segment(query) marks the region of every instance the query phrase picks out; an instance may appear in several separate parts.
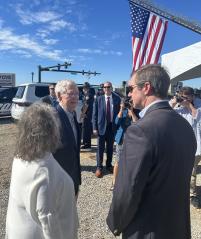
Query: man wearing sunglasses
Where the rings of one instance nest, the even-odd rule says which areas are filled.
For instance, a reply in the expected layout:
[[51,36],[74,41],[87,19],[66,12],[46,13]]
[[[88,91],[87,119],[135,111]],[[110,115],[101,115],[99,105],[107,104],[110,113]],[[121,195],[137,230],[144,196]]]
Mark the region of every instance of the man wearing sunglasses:
[[191,238],[190,227],[190,208],[189,199],[190,181],[196,147],[196,140],[192,128],[187,121],[173,110],[166,99],[170,83],[170,79],[165,69],[158,65],[147,65],[133,73],[129,82],[131,89],[129,95],[132,98],[135,108],[141,109],[140,115],[141,119],[130,125],[127,129],[124,139],[123,147],[119,164],[119,170],[114,187],[112,204],[107,219],[107,223],[112,233],[116,236],[122,233],[122,238],[127,239],[185,239]]
[[49,104],[53,106],[54,107],[56,107],[58,104],[59,103],[56,96],[55,89],[56,83],[51,83],[49,86],[49,95],[45,96],[41,98],[41,102]]
[[114,137],[116,130],[115,119],[120,109],[120,101],[121,103],[120,97],[116,94],[112,92],[112,83],[110,82],[105,82],[103,87],[104,93],[105,94],[97,97],[94,105],[93,116],[93,130],[94,134],[98,136],[97,141],[98,146],[97,151],[96,157],[97,161],[97,169],[95,173],[96,177],[101,178],[103,175],[103,158],[105,147],[105,142],[106,144],[106,153],[107,157],[106,162],[106,170],[110,173],[114,172],[113,171],[112,161],[113,151]]
[[187,120],[192,127],[196,137],[197,143],[197,150],[195,156],[195,160],[191,178],[190,193],[191,199],[191,203],[195,208],[199,208],[201,207],[201,203],[199,199],[196,186],[197,172],[198,165],[201,160],[201,99],[195,97],[193,88],[189,87],[186,86],[181,89],[179,93],[180,97],[179,107],[176,107],[179,100],[175,97],[170,101],[170,105],[182,116]]

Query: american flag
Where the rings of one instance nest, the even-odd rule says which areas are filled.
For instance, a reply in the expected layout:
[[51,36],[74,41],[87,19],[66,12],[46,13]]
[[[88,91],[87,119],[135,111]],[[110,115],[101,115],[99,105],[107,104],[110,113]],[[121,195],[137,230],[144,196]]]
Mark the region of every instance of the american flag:
[[142,66],[148,64],[154,64],[158,63],[158,61],[162,47],[165,35],[167,28],[168,22],[160,17],[150,12],[135,5],[130,2],[131,25],[132,35],[132,41],[133,63],[133,71],[135,71]]

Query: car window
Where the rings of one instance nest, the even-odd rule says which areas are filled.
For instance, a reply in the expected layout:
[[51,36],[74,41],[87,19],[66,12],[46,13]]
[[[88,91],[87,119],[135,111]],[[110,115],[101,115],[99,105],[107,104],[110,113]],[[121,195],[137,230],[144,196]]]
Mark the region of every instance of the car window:
[[12,98],[10,99],[14,98],[18,89],[17,87],[13,87],[11,88],[10,88],[8,92],[9,98]]
[[7,93],[7,89],[0,89],[0,99],[8,98]]
[[49,95],[49,86],[35,86],[35,95],[38,97],[43,97],[47,95]]
[[1,89],[0,90],[0,99],[11,99],[15,96],[17,89],[17,87],[11,87],[13,88]]
[[25,89],[26,86],[19,86],[15,96],[15,98],[21,99],[23,96]]

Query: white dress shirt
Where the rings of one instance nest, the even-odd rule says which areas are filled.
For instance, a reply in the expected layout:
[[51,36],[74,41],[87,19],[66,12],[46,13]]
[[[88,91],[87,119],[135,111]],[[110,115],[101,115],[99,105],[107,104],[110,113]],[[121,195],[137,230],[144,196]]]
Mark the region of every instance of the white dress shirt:
[[190,111],[185,107],[181,106],[177,108],[176,106],[174,109],[174,110],[187,120],[192,127],[195,134],[196,139],[197,143],[197,147],[196,156],[199,155],[201,155],[201,100],[197,98],[195,98],[194,102],[194,106],[197,110],[197,113],[195,117],[193,117]]
[[143,118],[148,109],[153,105],[160,102],[167,102],[167,100],[155,100],[155,101],[145,107],[139,114],[140,118]]
[[43,159],[35,160],[30,162],[24,161],[18,158],[14,158],[12,169],[9,200],[6,223],[6,238],[11,239],[73,239],[77,238],[78,221],[75,197],[74,186],[71,178],[60,166],[50,153],[47,153]]

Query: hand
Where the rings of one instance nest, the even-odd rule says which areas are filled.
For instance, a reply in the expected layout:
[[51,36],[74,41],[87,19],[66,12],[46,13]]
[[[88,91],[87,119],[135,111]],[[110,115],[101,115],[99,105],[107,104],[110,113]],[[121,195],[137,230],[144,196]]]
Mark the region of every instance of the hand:
[[96,137],[98,135],[98,131],[97,130],[93,130],[93,133]]
[[187,100],[183,100],[180,104],[180,105],[189,109],[190,109],[192,105],[191,102],[190,102]]
[[120,109],[122,112],[125,108],[125,106],[122,102],[120,105]]
[[128,109],[128,113],[129,117],[132,117],[134,114],[134,112],[130,109]]
[[138,118],[134,112],[133,110],[128,109],[128,113],[129,117],[131,117],[133,122],[135,122],[139,119]]
[[174,96],[169,102],[169,103],[172,108],[174,108],[177,103],[178,103],[177,100],[176,96]]

